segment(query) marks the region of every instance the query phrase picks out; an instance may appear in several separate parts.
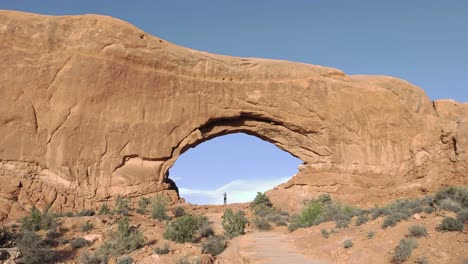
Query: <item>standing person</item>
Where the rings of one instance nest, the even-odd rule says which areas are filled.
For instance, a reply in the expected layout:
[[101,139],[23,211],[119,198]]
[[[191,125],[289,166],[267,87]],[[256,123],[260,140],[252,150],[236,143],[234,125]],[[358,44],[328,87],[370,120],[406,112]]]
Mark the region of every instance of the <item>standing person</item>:
[[227,203],[227,194],[225,191],[223,195],[224,195],[224,205],[228,204]]

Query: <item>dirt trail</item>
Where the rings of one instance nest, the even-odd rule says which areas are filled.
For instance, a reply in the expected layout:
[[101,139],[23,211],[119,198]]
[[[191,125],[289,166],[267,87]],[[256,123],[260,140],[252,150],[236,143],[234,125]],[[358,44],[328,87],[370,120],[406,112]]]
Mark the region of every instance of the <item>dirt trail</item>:
[[324,264],[323,262],[312,259],[302,254],[295,248],[294,244],[287,234],[270,231],[268,232],[256,232],[244,235],[239,240],[239,250],[240,254],[244,260],[248,260],[248,263],[283,264],[299,263],[304,264]]
[[[288,234],[273,231],[263,232],[254,231],[256,232],[246,234],[235,239],[228,249],[231,261],[232,261],[233,254],[238,255],[237,259],[243,261],[239,263],[260,264],[284,264],[300,263],[303,264],[324,264],[323,262],[311,259],[311,258],[300,253],[300,251],[296,248],[292,239],[288,237]],[[211,223],[214,229],[217,234],[222,234],[223,230],[221,224],[221,213],[212,213],[206,215]]]

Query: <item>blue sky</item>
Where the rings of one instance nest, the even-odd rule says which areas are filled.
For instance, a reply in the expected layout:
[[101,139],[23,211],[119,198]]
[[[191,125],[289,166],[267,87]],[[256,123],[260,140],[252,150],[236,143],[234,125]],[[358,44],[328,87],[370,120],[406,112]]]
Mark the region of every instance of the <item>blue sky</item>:
[[[92,13],[109,15],[128,21],[147,32],[179,45],[210,52],[243,57],[257,57],[290,60],[339,68],[348,74],[372,74],[396,76],[409,81],[425,90],[431,99],[449,98],[468,103],[468,1],[456,0],[402,0],[386,1],[380,0],[274,1],[248,1],[244,0],[230,1],[102,1],[90,0],[72,1],[0,0],[0,9],[9,9],[56,15]],[[181,189],[187,190],[186,195],[192,201],[212,202],[213,190],[231,192],[235,188],[247,190],[245,183],[256,179],[255,186],[271,185],[294,174],[300,161],[290,158],[289,154],[282,152],[270,144],[244,135],[230,135],[208,141],[182,155],[171,170],[171,174]],[[236,165],[249,163],[247,169],[234,173],[235,168],[224,166],[210,174],[205,170],[215,163],[222,163],[221,159],[226,156],[226,160]],[[252,152],[259,153],[251,161],[243,160],[232,162],[231,152],[243,152],[241,159]],[[269,162],[261,166],[258,157],[278,155],[281,162]],[[212,148],[218,148],[215,144],[225,144],[215,155]],[[259,166],[251,168],[250,161]]]

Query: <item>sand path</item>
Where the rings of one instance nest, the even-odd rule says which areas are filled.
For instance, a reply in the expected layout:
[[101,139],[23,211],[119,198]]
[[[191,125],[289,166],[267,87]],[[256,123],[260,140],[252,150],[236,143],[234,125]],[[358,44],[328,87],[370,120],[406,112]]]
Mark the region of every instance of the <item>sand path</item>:
[[[225,254],[230,256],[231,260],[236,255],[237,260],[242,260],[241,262],[236,261],[236,263],[263,264],[293,264],[297,263],[304,264],[324,264],[324,262],[315,260],[303,254],[296,248],[292,239],[285,233],[270,231],[261,232],[256,230],[255,232],[246,234],[235,239],[228,249],[231,253]],[[221,234],[222,232],[221,219],[222,214],[206,214],[210,222],[211,222],[216,233]]]

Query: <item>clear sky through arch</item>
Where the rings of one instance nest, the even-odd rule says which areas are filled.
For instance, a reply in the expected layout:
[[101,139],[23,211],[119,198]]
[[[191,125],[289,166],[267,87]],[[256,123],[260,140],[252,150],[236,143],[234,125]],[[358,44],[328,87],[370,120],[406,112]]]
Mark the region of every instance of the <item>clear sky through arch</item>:
[[272,144],[259,138],[242,133],[235,133],[214,138],[204,142],[188,150],[179,157],[174,165],[170,170],[170,178],[174,180],[179,189],[180,195],[189,202],[199,204],[223,204],[223,192],[228,193],[228,202],[248,202],[252,201],[257,192],[263,192],[285,182],[298,172],[298,167],[302,161]]

